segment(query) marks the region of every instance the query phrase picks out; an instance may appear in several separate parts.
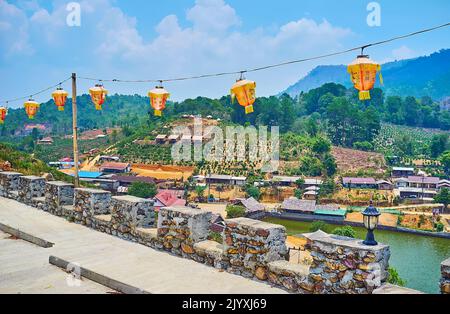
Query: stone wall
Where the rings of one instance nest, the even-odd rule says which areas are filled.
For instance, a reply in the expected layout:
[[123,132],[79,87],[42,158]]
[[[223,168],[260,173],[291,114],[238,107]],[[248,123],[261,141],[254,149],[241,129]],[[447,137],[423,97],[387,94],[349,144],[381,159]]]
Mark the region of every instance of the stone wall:
[[175,207],[171,208],[162,208],[158,213],[157,236],[163,247],[174,254],[189,257],[195,252],[193,245],[196,243],[207,239],[209,233],[210,223],[212,213],[200,209],[196,209],[188,207]]
[[112,197],[111,208],[111,219],[112,227],[122,233],[128,233],[134,231],[138,228],[142,227],[146,228],[153,226],[155,221],[155,216],[153,208],[153,201],[126,195],[128,196],[118,196]]
[[19,200],[27,204],[32,204],[34,198],[40,198],[44,196],[45,192],[45,184],[46,182],[44,178],[35,176],[20,176],[18,184],[18,192]]
[[[370,293],[385,282],[387,275],[388,260],[390,255],[389,247],[381,244],[375,247],[363,246],[360,240],[331,236],[320,231],[312,234],[306,234],[307,244],[313,259],[312,265],[293,264],[287,261],[286,229],[282,226],[245,218],[229,219],[224,222],[226,226],[222,234],[223,244],[209,240],[211,213],[203,210],[186,207],[163,208],[159,211],[157,228],[151,228],[154,223],[154,213],[152,201],[129,196],[111,197],[111,193],[106,191],[80,188],[74,189],[72,185],[61,182],[48,182],[45,186],[45,199],[36,195],[44,204],[39,208],[102,232],[183,257],[232,273],[263,281],[285,289],[293,293]],[[0,172],[0,191],[12,191],[19,188],[18,181],[25,182],[32,187],[31,191],[40,191],[41,178],[19,178],[20,174],[16,174]],[[443,281],[443,291],[448,291],[448,276]],[[443,276],[448,274],[448,266],[443,265]],[[8,192],[7,197],[14,198],[13,193]],[[26,197],[32,196],[25,193]]]
[[73,205],[74,201],[74,185],[72,184],[60,181],[51,181],[46,183],[45,188],[45,203],[44,210],[58,216],[62,216],[62,206],[69,205]]
[[442,277],[440,283],[441,293],[444,294],[450,294],[450,258],[448,258],[448,259],[441,263],[441,271]]
[[107,191],[91,189],[83,188],[76,188],[74,196],[74,211],[81,214],[81,223],[85,225],[90,226],[92,222],[92,218],[97,215],[101,215],[110,214],[111,197],[111,193]]
[[13,199],[17,198],[17,196],[10,192],[17,191],[18,191],[19,185],[19,177],[23,175],[21,173],[13,172],[0,172],[0,196],[2,197],[13,198]]
[[286,238],[286,229],[282,226],[263,222],[246,218],[237,218],[225,220],[224,239],[224,247],[225,255],[229,260],[230,266],[228,270],[233,273],[249,277],[255,276],[261,280],[267,280],[268,264],[273,261],[285,259],[287,255]]

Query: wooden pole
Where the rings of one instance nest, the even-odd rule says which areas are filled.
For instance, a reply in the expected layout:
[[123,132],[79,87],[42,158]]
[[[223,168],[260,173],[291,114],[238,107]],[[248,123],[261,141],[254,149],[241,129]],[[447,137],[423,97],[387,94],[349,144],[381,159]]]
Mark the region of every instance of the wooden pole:
[[76,82],[76,73],[72,73],[72,104],[73,126],[73,144],[74,164],[75,168],[74,179],[74,183],[75,187],[79,187],[79,160],[78,153],[79,155],[78,149],[77,118],[77,105],[76,101],[77,93],[76,87],[77,89]]

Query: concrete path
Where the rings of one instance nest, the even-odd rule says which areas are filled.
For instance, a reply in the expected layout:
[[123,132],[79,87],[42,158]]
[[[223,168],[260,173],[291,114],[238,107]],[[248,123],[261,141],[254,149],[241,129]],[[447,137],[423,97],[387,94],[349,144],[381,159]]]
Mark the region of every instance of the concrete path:
[[[62,218],[54,216],[9,199],[0,198],[0,222],[56,244],[51,248],[44,249],[46,262],[48,263],[48,257],[52,255],[73,263],[78,263],[85,268],[100,274],[151,293],[229,294],[234,293],[269,294],[274,293],[287,293],[283,290],[271,287],[270,285],[220,271],[197,262],[181,258],[134,243],[92,230],[88,228],[68,222]],[[0,241],[0,275],[5,267],[14,271],[21,258],[14,258],[13,252],[6,250],[6,244]],[[26,279],[18,278],[9,282],[18,286]],[[0,279],[0,292],[4,291],[8,285]],[[65,276],[63,276],[61,285],[65,284]],[[44,290],[34,292],[46,292]]]
[[68,274],[59,268],[53,266],[48,263],[48,253],[46,249],[24,241],[19,239],[15,239],[9,235],[0,231],[0,293],[30,293],[53,294],[57,293],[64,294],[85,294],[89,293],[104,294],[112,290],[89,280],[83,279],[78,286],[74,280],[67,283]]

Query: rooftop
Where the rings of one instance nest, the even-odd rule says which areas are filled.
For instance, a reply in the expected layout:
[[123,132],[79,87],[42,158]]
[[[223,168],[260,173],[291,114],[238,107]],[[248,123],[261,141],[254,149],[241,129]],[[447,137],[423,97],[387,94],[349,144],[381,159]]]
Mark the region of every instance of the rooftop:
[[105,162],[100,168],[100,170],[107,169],[121,170],[125,170],[132,165],[129,163],[110,162]]
[[316,201],[312,200],[301,200],[297,198],[293,197],[286,199],[282,202],[281,209],[295,211],[314,212],[316,203]]
[[344,185],[345,184],[373,184],[373,185],[377,184],[376,180],[374,178],[356,177],[345,177],[342,180]]

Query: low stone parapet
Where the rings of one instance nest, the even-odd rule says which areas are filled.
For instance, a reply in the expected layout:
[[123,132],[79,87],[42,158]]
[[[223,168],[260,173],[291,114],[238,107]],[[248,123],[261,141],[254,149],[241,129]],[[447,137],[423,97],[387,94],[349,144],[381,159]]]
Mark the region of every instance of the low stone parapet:
[[44,178],[35,176],[20,176],[18,184],[18,196],[20,201],[26,204],[31,205],[34,198],[40,198],[44,196],[45,192],[45,184],[46,182]]
[[81,217],[81,223],[90,227],[93,216],[110,214],[111,197],[111,193],[107,191],[93,189],[83,188],[76,188],[74,195],[74,211],[82,214]]
[[367,294],[371,294],[373,290],[379,287],[385,283],[388,277],[388,262],[390,255],[389,245],[379,244],[375,246],[367,246],[363,244],[361,240],[327,234],[321,231],[316,232],[304,235],[307,239],[313,262],[310,268],[310,273],[309,277],[310,281],[313,285],[313,292],[323,294],[331,293],[334,294],[346,294],[350,293]]
[[194,258],[194,260],[219,269],[227,269],[229,265],[229,261],[225,258],[223,244],[210,240],[204,240],[206,241],[199,242],[194,244],[194,250],[196,255]]
[[225,219],[224,240],[225,257],[229,258],[230,266],[227,271],[249,277],[255,276],[261,280],[267,280],[268,263],[279,260],[286,260],[288,251],[286,245],[286,230],[284,226],[259,221],[246,218]]
[[58,216],[62,216],[62,206],[69,205],[73,205],[74,201],[74,185],[72,184],[60,181],[51,181],[46,183],[45,188],[45,205],[44,210]]
[[441,275],[442,275],[440,283],[441,293],[444,294],[450,294],[450,258],[448,258],[448,259],[441,263]]
[[165,250],[170,251],[175,254],[191,258],[195,251],[193,247],[194,243],[200,242],[206,240],[209,234],[210,222],[213,213],[198,209],[187,207],[169,207],[167,208],[163,208],[159,211],[157,228],[158,230],[158,239],[162,244]]
[[19,185],[19,177],[23,175],[22,174],[17,172],[8,172],[4,171],[6,172],[0,172],[0,196],[2,197],[11,198],[15,199],[17,194],[10,192],[17,191],[18,191]]
[[128,233],[133,231],[137,228],[144,227],[150,227],[154,225],[155,219],[155,215],[153,205],[153,201],[132,196],[127,195],[125,196],[118,196],[112,197],[111,206],[111,219],[112,227],[121,233]]
[[309,281],[309,268],[307,265],[299,264],[294,264],[284,260],[278,260],[280,261],[275,261],[268,264],[268,281],[275,285],[282,286],[289,291],[293,293],[304,293],[308,294],[313,292],[313,285]]

